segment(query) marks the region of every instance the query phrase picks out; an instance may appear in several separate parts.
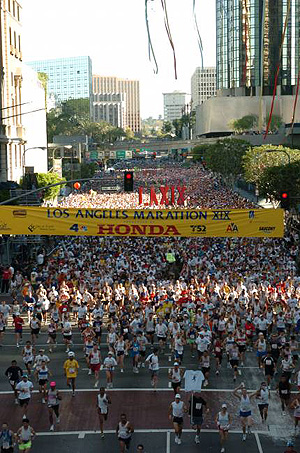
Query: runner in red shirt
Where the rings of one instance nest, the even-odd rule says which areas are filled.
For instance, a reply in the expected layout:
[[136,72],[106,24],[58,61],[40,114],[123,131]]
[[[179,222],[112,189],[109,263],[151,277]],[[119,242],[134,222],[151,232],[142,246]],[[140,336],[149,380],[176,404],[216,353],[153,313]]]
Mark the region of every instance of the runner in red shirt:
[[20,316],[20,315],[21,314],[17,313],[13,315],[13,322],[15,327],[15,331],[16,341],[17,347],[19,347],[19,344],[22,343],[22,332],[24,321]]

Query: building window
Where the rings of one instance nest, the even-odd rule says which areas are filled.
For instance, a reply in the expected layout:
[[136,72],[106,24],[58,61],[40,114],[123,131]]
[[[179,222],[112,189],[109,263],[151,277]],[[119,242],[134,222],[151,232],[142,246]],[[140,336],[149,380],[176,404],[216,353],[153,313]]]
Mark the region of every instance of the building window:
[[10,45],[12,45],[12,31],[10,26],[9,28],[9,37]]
[[13,15],[15,18],[16,14],[16,4],[14,0],[13,1]]

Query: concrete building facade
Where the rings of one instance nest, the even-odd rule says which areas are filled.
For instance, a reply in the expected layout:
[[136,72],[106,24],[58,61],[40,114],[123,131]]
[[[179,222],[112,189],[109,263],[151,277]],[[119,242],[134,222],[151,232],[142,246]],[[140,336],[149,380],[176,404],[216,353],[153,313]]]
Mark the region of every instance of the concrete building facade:
[[24,64],[22,68],[22,101],[24,104],[22,107],[22,118],[24,129],[25,148],[23,154],[23,173],[30,169],[35,173],[45,173],[48,171],[47,152],[47,128],[45,102],[45,91],[43,86],[38,77],[38,74],[30,67]]
[[191,79],[191,92],[192,110],[195,110],[197,106],[201,104],[211,97],[216,95],[216,67],[204,67],[206,68],[197,67],[194,72]]
[[2,0],[0,3],[0,106],[0,181],[4,182],[8,180],[18,181],[22,175],[22,159],[25,140],[21,112],[21,108],[22,98],[21,94],[22,80],[22,58],[21,22],[22,6],[20,0]]
[[[112,76],[93,75],[93,88],[94,98],[98,95],[105,95],[109,94],[118,95],[122,95],[122,96],[126,103],[125,109],[124,126],[129,128],[136,133],[140,132],[141,128],[140,101],[140,85],[138,80],[131,80],[119,78]],[[95,115],[95,108],[94,113]]]
[[126,117],[126,97],[125,93],[112,93],[102,94],[96,93],[98,94],[94,94],[93,109],[93,120],[96,122],[105,121],[111,124],[115,127],[124,128],[125,130],[127,126]]
[[164,105],[164,121],[169,121],[171,122],[176,119],[180,119],[185,111],[186,107],[190,102],[190,95],[184,92],[176,91],[170,93],[163,93]]

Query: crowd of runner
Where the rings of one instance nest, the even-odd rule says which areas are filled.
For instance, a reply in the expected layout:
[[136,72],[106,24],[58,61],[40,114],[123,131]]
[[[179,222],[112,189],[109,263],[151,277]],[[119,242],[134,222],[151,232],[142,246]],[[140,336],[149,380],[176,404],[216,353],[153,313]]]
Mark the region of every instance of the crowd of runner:
[[[300,387],[298,332],[300,328],[300,278],[297,274],[298,234],[288,230],[284,239],[210,238],[130,238],[103,237],[59,238],[57,252],[27,273],[11,266],[4,269],[2,275],[2,291],[11,295],[14,303],[0,302],[0,345],[5,347],[5,327],[13,325],[20,359],[12,362],[5,372],[14,393],[15,403],[22,407],[24,419],[17,436],[0,433],[0,442],[13,442],[17,439],[23,451],[29,452],[35,432],[28,423],[27,410],[35,380],[38,384],[42,404],[47,404],[49,413],[49,427],[52,432],[60,421],[59,406],[62,396],[56,386],[55,373],[51,368],[51,354],[62,337],[67,357],[62,365],[72,396],[76,397],[76,379],[79,368],[78,359],[72,350],[74,332],[80,332],[89,375],[94,375],[93,387],[99,388],[101,377],[105,372],[107,390],[112,389],[115,371],[128,372],[128,364],[132,364],[132,373],[138,374],[141,368],[149,367],[152,390],[157,390],[160,368],[159,361],[169,345],[174,361],[168,376],[174,391],[174,400],[169,409],[169,415],[174,425],[176,443],[181,444],[182,427],[184,414],[189,411],[192,425],[196,431],[195,442],[200,443],[200,432],[204,416],[208,417],[209,402],[195,392],[187,408],[180,395],[184,374],[182,366],[187,354],[194,363],[194,368],[203,371],[203,387],[209,387],[212,371],[221,378],[226,366],[232,371],[232,391],[239,401],[243,442],[251,431],[253,404],[258,404],[262,424],[267,422],[270,388],[278,390],[283,416],[289,411],[294,411],[296,434],[300,417],[300,397],[292,399],[291,392],[294,381]],[[184,183],[188,189],[188,208],[252,208],[252,204],[224,186],[220,178],[198,167],[191,169],[178,168],[178,184]],[[61,205],[66,207],[137,208],[137,194],[106,195],[90,192],[79,194],[73,194],[61,201]],[[247,383],[236,384],[244,365],[246,356],[254,353],[265,377],[258,390],[250,394],[247,390]],[[220,433],[221,451],[225,451],[225,445],[234,414],[230,414],[225,402],[217,414],[213,414]],[[138,172],[138,177],[150,186],[154,173],[157,184],[174,184],[174,167],[161,170]],[[121,453],[129,444],[134,428],[123,413],[117,429]],[[101,386],[97,401],[101,436],[111,400],[108,392]],[[37,337],[42,331],[47,333],[46,347],[40,348],[36,346]],[[32,340],[22,341],[23,326],[29,324]],[[167,260],[170,254],[175,258],[171,261]],[[2,427],[6,434],[9,428]]]

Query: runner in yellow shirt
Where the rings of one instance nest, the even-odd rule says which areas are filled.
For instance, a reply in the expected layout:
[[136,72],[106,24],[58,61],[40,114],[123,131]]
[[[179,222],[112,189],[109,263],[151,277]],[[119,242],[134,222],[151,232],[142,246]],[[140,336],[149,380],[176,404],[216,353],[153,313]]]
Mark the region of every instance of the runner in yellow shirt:
[[75,394],[75,381],[78,373],[79,365],[77,361],[74,357],[76,357],[75,356],[74,352],[70,351],[68,354],[69,359],[66,360],[64,364],[64,371],[67,378],[67,385],[72,387],[72,395],[74,398]]

